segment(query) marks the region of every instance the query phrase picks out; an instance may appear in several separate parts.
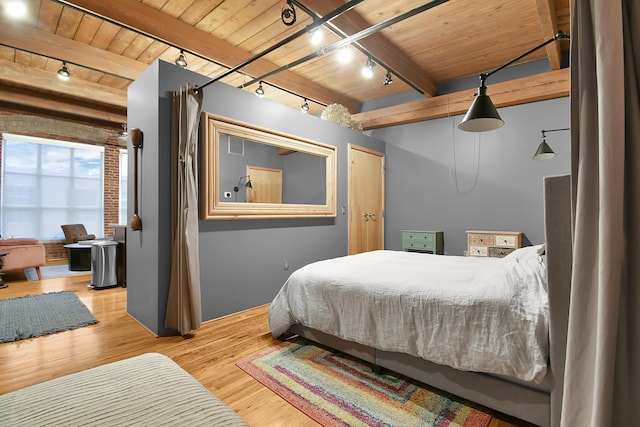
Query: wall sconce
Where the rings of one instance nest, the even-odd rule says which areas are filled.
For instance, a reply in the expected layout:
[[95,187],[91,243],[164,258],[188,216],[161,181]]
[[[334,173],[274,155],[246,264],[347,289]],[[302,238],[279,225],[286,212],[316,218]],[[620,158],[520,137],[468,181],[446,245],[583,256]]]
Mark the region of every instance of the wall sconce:
[[122,130],[117,134],[118,139],[123,140],[121,141],[126,141],[128,137],[127,124],[128,123],[123,123],[121,124]]
[[[241,187],[250,188],[252,188],[252,184],[250,180],[250,176],[248,175],[246,176],[241,176],[239,179],[237,186],[234,187],[233,190],[235,194],[235,200],[237,203],[237,199],[238,193]],[[242,181],[245,180],[245,182],[243,186]]]
[[542,139],[535,153],[532,158],[535,160],[546,160],[555,157],[555,152],[551,148],[546,142],[546,136],[545,134],[549,132],[566,131],[570,130],[570,128],[558,128],[560,129],[542,130],[541,135]]
[[140,216],[138,216],[138,151],[142,146],[143,138],[143,134],[141,130],[137,128],[131,129],[131,140],[133,145],[134,151],[134,211],[133,216],[131,220],[130,227],[132,231],[137,231],[142,229],[142,222]]
[[478,91],[474,100],[462,121],[458,124],[458,128],[464,131],[475,132],[483,132],[498,129],[504,125],[504,121],[502,120],[489,96],[486,94],[487,90],[485,83],[488,77],[550,43],[562,39],[569,39],[568,35],[560,30],[554,37],[544,42],[523,54],[492,71],[488,73],[479,74],[480,84]]

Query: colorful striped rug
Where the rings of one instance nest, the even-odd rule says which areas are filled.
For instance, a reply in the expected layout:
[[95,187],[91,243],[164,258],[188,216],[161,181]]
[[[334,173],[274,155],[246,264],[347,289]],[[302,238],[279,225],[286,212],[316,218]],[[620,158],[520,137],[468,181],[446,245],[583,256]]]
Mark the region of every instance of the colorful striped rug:
[[300,339],[300,343],[284,342],[247,360],[237,362],[238,366],[257,380],[313,419],[324,426],[437,426],[486,427],[491,419],[491,413],[474,407],[468,402],[450,395],[433,391],[423,384],[392,373],[376,373],[365,363],[338,352],[328,350]]

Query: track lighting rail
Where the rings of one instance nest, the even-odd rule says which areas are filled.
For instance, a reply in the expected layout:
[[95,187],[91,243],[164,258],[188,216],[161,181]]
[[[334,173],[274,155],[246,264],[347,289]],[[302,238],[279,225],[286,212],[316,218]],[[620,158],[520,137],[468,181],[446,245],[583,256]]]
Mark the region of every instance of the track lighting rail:
[[359,32],[345,38],[333,44],[318,50],[308,55],[252,80],[241,85],[237,88],[244,88],[281,72],[295,67],[332,51],[336,50],[353,42],[359,40],[390,26],[430,9],[434,7],[447,2],[449,0],[434,0],[430,2],[381,23],[372,26]]
[[290,42],[316,28],[350,10],[358,4],[363,2],[365,0],[352,0],[321,18],[316,20],[311,24],[306,27],[287,37],[279,42],[248,59],[233,67],[203,84],[195,87],[193,91],[197,91],[233,73],[257,60]]

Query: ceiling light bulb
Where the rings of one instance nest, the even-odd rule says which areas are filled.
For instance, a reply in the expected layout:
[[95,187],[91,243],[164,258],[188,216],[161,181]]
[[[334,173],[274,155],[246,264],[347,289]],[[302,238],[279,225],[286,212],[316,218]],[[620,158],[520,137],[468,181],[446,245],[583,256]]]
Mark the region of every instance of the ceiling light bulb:
[[341,64],[345,64],[350,63],[353,57],[353,52],[348,46],[344,46],[338,50],[337,57],[339,63]]
[[262,82],[260,82],[258,87],[256,88],[255,92],[256,96],[261,97],[263,97],[265,93],[264,89],[262,85]]
[[186,68],[187,67],[187,63],[186,59],[184,55],[184,51],[180,49],[180,53],[178,57],[175,62],[176,65],[182,68]]
[[65,81],[69,80],[70,76],[70,74],[66,64],[67,63],[63,61],[63,65],[62,66],[58,71],[58,78],[64,81]]
[[393,81],[392,76],[390,71],[387,71],[385,78],[383,82],[383,85],[389,85],[393,83]]
[[366,63],[365,67],[362,68],[362,76],[369,79],[373,77],[373,69],[375,65],[375,63],[369,58]]
[[312,30],[311,30],[309,34],[311,44],[316,45],[317,45],[321,44],[324,38],[324,34],[320,28],[316,28]]
[[305,113],[305,114],[309,112],[310,107],[308,103],[306,98],[305,98],[303,103],[300,109],[301,111],[301,112]]
[[4,7],[5,13],[9,18],[15,19],[19,19],[24,18],[27,14],[27,8],[24,2],[17,0],[13,1],[6,2]]

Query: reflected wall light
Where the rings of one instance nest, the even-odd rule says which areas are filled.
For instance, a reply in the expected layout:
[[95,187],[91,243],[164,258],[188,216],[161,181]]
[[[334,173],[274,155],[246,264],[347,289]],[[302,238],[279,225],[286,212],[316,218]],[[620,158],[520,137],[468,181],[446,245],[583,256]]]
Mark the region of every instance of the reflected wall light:
[[541,130],[541,137],[542,139],[535,153],[532,158],[535,160],[546,160],[555,157],[555,153],[547,143],[546,140],[546,133],[552,132],[563,131],[569,131],[571,128],[558,128],[560,129]]
[[482,132],[494,130],[502,127],[504,123],[487,93],[487,88],[485,84],[487,78],[497,72],[552,42],[559,40],[569,39],[568,35],[560,30],[554,37],[544,42],[507,63],[490,72],[480,74],[480,84],[478,91],[474,100],[462,121],[458,124],[458,128],[464,131],[475,132]]
[[[246,176],[241,176],[239,179],[237,186],[234,187],[233,190],[235,194],[235,201],[237,202],[238,193],[241,187],[250,188],[252,188],[252,184],[250,180],[250,176],[248,175]],[[242,182],[244,179],[245,181],[244,186]]]
[[60,80],[66,81],[70,79],[70,73],[67,66],[65,61],[63,61],[62,66],[58,71],[57,73]]

